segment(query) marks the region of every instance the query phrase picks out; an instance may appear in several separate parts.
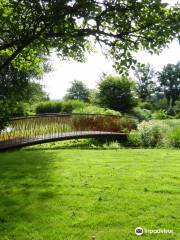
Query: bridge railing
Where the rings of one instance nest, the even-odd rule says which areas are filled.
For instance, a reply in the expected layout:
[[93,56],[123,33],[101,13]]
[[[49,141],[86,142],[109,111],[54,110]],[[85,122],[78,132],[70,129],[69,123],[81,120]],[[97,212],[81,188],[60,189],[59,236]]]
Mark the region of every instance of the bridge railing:
[[49,138],[57,137],[62,135],[64,136],[70,133],[78,134],[80,132],[98,132],[96,131],[103,132],[123,132],[128,129],[132,128],[131,124],[128,125],[126,121],[124,121],[121,117],[112,115],[83,114],[53,114],[49,115],[41,115],[28,117],[14,118],[10,120],[8,127],[0,133],[0,144],[7,142],[11,143],[27,141],[28,139]]

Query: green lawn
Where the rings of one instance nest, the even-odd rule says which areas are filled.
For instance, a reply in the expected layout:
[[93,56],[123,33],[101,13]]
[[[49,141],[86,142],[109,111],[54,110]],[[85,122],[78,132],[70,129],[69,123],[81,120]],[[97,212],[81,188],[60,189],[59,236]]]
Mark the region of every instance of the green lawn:
[[[0,240],[89,240],[93,239],[100,240],[132,240],[141,238],[144,239],[164,239],[169,240],[180,239],[180,197],[178,192],[180,188],[178,185],[180,182],[180,150],[155,150],[122,149],[117,151],[113,150],[23,150],[6,153],[0,153]],[[172,229],[175,234],[144,235],[138,238],[134,233],[134,229],[138,226],[148,229]]]

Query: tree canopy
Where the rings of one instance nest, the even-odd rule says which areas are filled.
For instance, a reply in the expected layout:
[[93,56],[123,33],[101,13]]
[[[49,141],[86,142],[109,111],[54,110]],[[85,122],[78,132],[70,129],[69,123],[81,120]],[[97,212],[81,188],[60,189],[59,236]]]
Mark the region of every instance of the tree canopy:
[[104,75],[98,87],[98,96],[99,104],[104,107],[118,111],[123,112],[127,112],[137,105],[137,99],[135,93],[135,83],[131,80],[128,78],[124,76],[118,76]]
[[21,104],[26,102],[27,103],[31,104],[42,100],[48,99],[48,95],[47,94],[43,89],[43,87],[39,82],[35,82],[35,78],[37,81],[37,76],[33,73],[35,72],[28,71],[22,71],[18,70],[11,65],[5,70],[1,72],[0,73],[0,116],[11,115],[13,115],[15,110],[19,104],[22,106]]
[[113,58],[116,67],[122,70],[122,65],[128,67],[132,65],[135,61],[132,52],[140,49],[146,49],[153,52],[158,52],[173,39],[179,37],[180,24],[180,6],[176,5],[171,8],[160,0],[125,0],[62,0],[1,0],[0,5],[0,71],[10,64],[19,69],[30,69],[40,65],[43,57],[50,54],[51,48],[64,58],[72,58],[81,61],[84,59],[84,52],[92,50],[93,42],[100,44],[106,53],[110,54]]
[[154,80],[155,75],[155,71],[154,70],[150,64],[146,64],[148,65],[137,65],[136,69],[135,70],[135,75],[137,80],[136,83],[136,89],[140,98],[143,100],[148,100],[146,99],[150,98],[150,95],[155,92],[155,88],[156,86]]
[[71,86],[68,90],[67,88],[67,93],[64,98],[66,100],[80,100],[86,102],[90,101],[89,100],[89,96],[90,92],[89,90],[83,82],[78,80],[74,80],[73,82],[72,80]]
[[169,64],[164,67],[161,73],[159,71],[158,78],[160,85],[160,89],[164,94],[168,102],[168,104],[170,107],[175,105],[176,100],[180,100],[180,62],[176,63],[178,64]]

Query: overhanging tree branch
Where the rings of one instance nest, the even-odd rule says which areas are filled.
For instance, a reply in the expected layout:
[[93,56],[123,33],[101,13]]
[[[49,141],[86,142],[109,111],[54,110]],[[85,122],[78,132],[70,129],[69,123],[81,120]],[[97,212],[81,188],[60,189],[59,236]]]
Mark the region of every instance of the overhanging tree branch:
[[[180,22],[180,7],[177,6],[170,10],[159,1],[155,0],[141,2],[137,0],[118,1],[92,1],[88,0],[82,1],[52,1],[38,0],[29,1],[23,0],[19,1],[11,0],[2,0],[4,14],[0,18],[0,32],[2,41],[0,41],[0,70],[7,66],[26,48],[27,51],[33,48],[38,50],[41,45],[42,51],[46,51],[52,48],[56,49],[67,56],[72,57],[83,53],[86,49],[86,45],[90,36],[94,36],[96,41],[100,42],[106,45],[109,49],[116,61],[121,61],[120,49],[132,51],[142,48],[155,50],[164,46],[171,40],[176,37],[180,31],[179,20]],[[9,52],[13,50],[15,51],[9,57]],[[129,56],[124,56],[128,62]]]

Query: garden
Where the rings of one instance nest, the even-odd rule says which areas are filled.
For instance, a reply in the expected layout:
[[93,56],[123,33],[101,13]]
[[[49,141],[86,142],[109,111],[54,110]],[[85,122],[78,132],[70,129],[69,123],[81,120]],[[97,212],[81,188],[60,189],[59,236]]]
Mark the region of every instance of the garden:
[[[180,216],[179,211],[180,199],[180,62],[173,55],[173,61],[166,56],[166,63],[160,68],[145,61],[146,52],[158,56],[174,42],[179,44],[180,40],[179,31],[180,3],[172,1],[150,0],[104,1],[74,0],[57,1],[41,0],[34,1],[0,0],[0,7],[0,240],[135,240],[139,238],[146,240],[180,240]],[[52,98],[45,85],[44,76],[49,76],[49,82],[54,82],[53,75],[56,58],[69,63],[68,72],[64,75],[55,76],[62,85],[66,84],[67,74],[72,71],[74,62],[84,63],[89,56],[99,51],[99,47],[109,64],[113,65],[114,73],[110,73],[105,66],[96,80],[94,87],[84,79],[72,79],[64,93],[60,94],[62,86],[57,84],[58,98]],[[89,76],[93,78],[96,67],[96,60]],[[139,62],[137,55],[140,51],[144,54]],[[58,65],[59,70],[63,73],[63,69]]]

